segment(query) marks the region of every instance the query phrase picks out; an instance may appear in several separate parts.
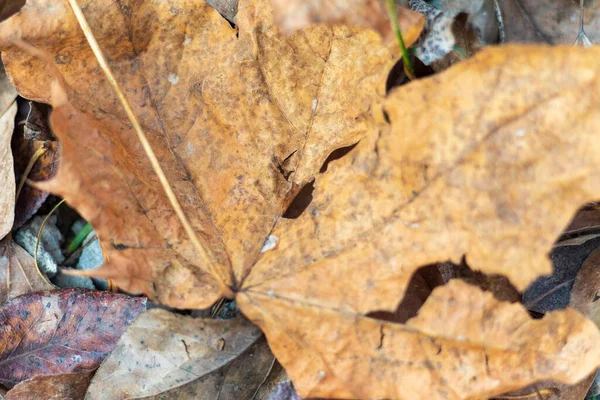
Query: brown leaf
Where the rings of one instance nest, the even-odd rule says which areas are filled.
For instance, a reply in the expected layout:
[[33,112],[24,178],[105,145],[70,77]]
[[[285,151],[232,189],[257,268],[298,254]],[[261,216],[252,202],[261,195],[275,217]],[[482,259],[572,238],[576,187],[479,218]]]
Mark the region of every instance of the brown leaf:
[[0,384],[11,388],[20,382],[38,375],[53,375],[71,372],[82,372],[95,369],[113,348],[118,339],[127,327],[145,308],[145,299],[104,292],[89,291],[77,289],[68,289],[57,291],[39,292],[17,297],[2,308],[0,314]]
[[[49,129],[45,105],[29,102],[29,111],[22,126],[18,127],[12,139],[11,145],[13,153],[18,155],[15,159],[15,175],[17,182],[19,182],[36,151],[43,146],[46,152],[36,161],[27,178],[31,181],[44,181],[53,177],[58,169],[58,156],[59,144],[54,139]],[[13,229],[19,228],[37,212],[48,196],[48,193],[26,183],[22,188],[15,208],[15,218]]]
[[[4,60],[18,89],[27,98],[48,102],[52,78],[45,62],[14,47],[8,40],[18,30],[23,40],[52,55],[68,87],[69,104],[56,108],[52,116],[53,126],[63,145],[59,175],[47,184],[39,185],[65,197],[95,228],[106,252],[107,266],[94,274],[114,279],[124,290],[148,293],[171,306],[201,308],[211,305],[220,295],[219,286],[236,288],[259,256],[263,242],[296,193],[315,176],[332,150],[356,143],[369,128],[360,116],[369,110],[373,101],[384,96],[387,74],[398,54],[396,43],[384,46],[376,32],[359,28],[315,26],[287,37],[280,35],[270,19],[269,3],[264,0],[245,1],[240,4],[234,30],[213,8],[193,0],[181,0],[172,5],[147,1],[126,7],[109,0],[85,4],[85,13],[136,113],[144,126],[160,162],[185,211],[214,258],[212,268],[194,252],[151,169],[150,164],[84,38],[66,0],[30,0],[21,13],[8,20],[0,27],[0,46]],[[217,281],[204,275],[199,268],[212,269]]]
[[15,101],[17,93],[5,72],[3,67],[0,67],[0,188],[3,188],[0,192],[0,239],[10,232],[13,224],[14,217],[15,195],[16,186],[13,168],[13,159],[10,144],[14,128],[14,120],[17,110],[17,106]]
[[274,362],[274,358],[263,336],[257,340],[252,346],[232,361],[229,365],[184,385],[158,395],[144,398],[150,400],[181,400],[185,399],[206,400],[252,399],[267,377]]
[[[546,253],[577,207],[597,197],[599,179],[593,177],[597,170],[594,132],[600,121],[591,87],[597,87],[595,53],[572,48],[551,49],[509,47],[486,52],[433,78],[412,83],[393,92],[383,105],[392,129],[383,124],[362,140],[355,149],[318,179],[311,204],[297,220],[279,222],[271,235],[279,239],[276,247],[264,253],[242,286],[241,310],[265,330],[274,353],[289,372],[296,357],[307,363],[310,357],[284,354],[277,341],[287,341],[274,332],[295,327],[313,317],[319,326],[321,309],[336,315],[340,324],[352,315],[378,310],[394,311],[411,276],[419,266],[450,258],[457,263],[464,253],[470,266],[485,273],[506,275],[521,290],[537,276],[551,271]],[[315,381],[302,381],[302,375],[289,373],[303,394],[344,394],[321,386],[318,392],[311,391]],[[314,380],[324,368],[318,361],[302,368]],[[267,316],[287,308],[299,317],[282,319]],[[324,345],[333,339],[324,330],[313,337]],[[391,382],[387,396],[398,397]],[[355,355],[362,353],[358,347],[347,351]],[[590,364],[578,379],[592,372]],[[439,325],[455,324],[440,318]],[[382,377],[387,383],[395,380],[390,376]],[[339,328],[339,335],[347,334],[346,328]],[[336,390],[349,382],[334,384]],[[599,333],[590,331],[592,341]],[[504,384],[512,385],[509,374]],[[347,391],[344,396],[358,395]]]
[[6,400],[29,400],[34,399],[57,400],[83,400],[88,386],[91,379],[91,372],[84,372],[82,373],[71,373],[56,375],[36,376],[30,379],[23,381],[10,390],[4,398]]
[[230,320],[213,320],[195,319],[178,315],[159,309],[152,309],[141,315],[127,330],[120,339],[111,355],[105,360],[95,375],[89,388],[86,399],[131,398],[157,395],[210,374],[227,364],[247,349],[260,336],[260,330],[241,317]]
[[0,306],[18,296],[32,292],[54,289],[55,288],[42,274],[36,267],[33,257],[17,244],[9,237],[0,242]]
[[542,320],[532,320],[522,305],[498,302],[493,296],[463,282],[455,280],[442,287],[435,289],[417,316],[403,325],[383,322],[331,307],[318,307],[280,297],[249,293],[238,296],[239,305],[250,318],[259,324],[267,336],[271,349],[284,366],[301,397],[427,399],[475,399],[489,397],[539,380],[552,378],[572,384],[584,378],[596,364],[600,351],[600,336],[592,323],[573,310],[552,313]]
[[[326,23],[332,25],[353,25],[361,27],[374,29],[381,34],[385,41],[393,41],[395,38],[388,15],[385,0],[313,0],[309,1],[303,0],[271,0],[276,21],[279,27],[287,34],[307,27],[316,24]],[[424,18],[417,13],[402,7],[398,7],[398,18],[403,37],[409,47],[416,40],[423,26]]]

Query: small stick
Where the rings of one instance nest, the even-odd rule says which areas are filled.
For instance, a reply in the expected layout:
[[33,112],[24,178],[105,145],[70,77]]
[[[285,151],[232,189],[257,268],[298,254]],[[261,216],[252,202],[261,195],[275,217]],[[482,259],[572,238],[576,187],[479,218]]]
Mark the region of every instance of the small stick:
[[47,147],[43,144],[33,155],[30,160],[22,176],[18,186],[16,194],[15,203],[16,203],[27,179],[27,178],[38,159],[47,151]]

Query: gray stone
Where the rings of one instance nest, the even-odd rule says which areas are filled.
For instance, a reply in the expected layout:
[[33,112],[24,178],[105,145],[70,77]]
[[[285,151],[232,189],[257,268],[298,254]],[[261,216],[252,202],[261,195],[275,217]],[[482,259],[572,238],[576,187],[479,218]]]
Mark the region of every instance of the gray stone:
[[[87,277],[76,276],[68,275],[64,273],[59,269],[56,275],[51,280],[55,285],[61,288],[75,287],[82,288],[92,289],[96,289],[96,288],[91,278]],[[68,270],[72,268],[62,268],[65,270]]]
[[[65,259],[61,249],[64,238],[59,230],[56,226],[56,216],[51,216],[45,226],[41,238],[37,254],[37,259],[40,269],[50,277],[53,277],[57,272],[57,268]],[[37,240],[38,233],[45,216],[35,216],[18,230],[15,235],[15,241],[31,255],[34,256]]]
[[[103,264],[104,260],[99,242],[94,233],[93,230],[88,237],[93,236],[93,241],[85,246],[77,263],[76,269],[83,270],[88,270],[97,268]],[[108,290],[108,284],[106,280],[95,278],[91,278],[95,286],[99,289],[104,290]]]

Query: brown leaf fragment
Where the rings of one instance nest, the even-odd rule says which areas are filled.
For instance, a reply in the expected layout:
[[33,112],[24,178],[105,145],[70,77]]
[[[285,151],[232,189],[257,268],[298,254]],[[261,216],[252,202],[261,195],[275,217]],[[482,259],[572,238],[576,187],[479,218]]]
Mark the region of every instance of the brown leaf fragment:
[[2,0],[0,3],[0,22],[8,18],[19,11],[23,6],[26,2],[26,0]]
[[250,347],[236,358],[229,364],[214,372],[181,386],[154,396],[143,398],[149,400],[182,400],[186,399],[209,400],[252,399],[267,377],[274,362],[274,356],[270,351],[265,338],[261,337]]
[[586,377],[597,364],[600,353],[600,333],[592,323],[572,309],[551,313],[542,320],[532,320],[522,305],[499,302],[491,295],[456,279],[435,290],[416,316],[403,325],[378,321],[332,307],[322,307],[310,302],[300,302],[281,297],[249,293],[238,296],[239,305],[245,313],[263,329],[273,352],[286,369],[301,397],[425,399],[480,399],[519,388],[542,379],[554,379],[567,383],[574,383]]
[[32,292],[50,290],[55,288],[37,268],[34,261],[33,257],[29,254],[9,237],[0,242],[0,306],[18,296]]
[[[19,154],[15,158],[14,167],[16,181],[20,182],[27,168],[37,151],[42,147],[45,151],[36,161],[27,177],[28,181],[45,181],[54,177],[58,169],[59,144],[52,135],[49,127],[47,106],[42,104],[29,102],[28,107],[28,113],[24,119],[24,123],[17,127],[11,142],[11,147],[14,154]],[[13,229],[19,228],[36,213],[47,198],[49,193],[26,183],[21,189],[15,208],[15,217]]]
[[54,375],[72,372],[83,372],[95,369],[113,348],[119,337],[145,307],[146,300],[112,293],[71,289],[55,291],[39,292],[18,297],[6,304],[0,311],[0,384],[11,388],[20,382],[38,375]]
[[[356,143],[370,129],[361,117],[384,94],[387,74],[397,58],[397,44],[386,47],[376,33],[365,28],[314,26],[286,37],[279,33],[272,19],[268,0],[247,0],[239,5],[235,30],[210,6],[194,0],[178,0],[171,4],[143,0],[126,6],[110,0],[84,2],[85,15],[146,133],[186,214],[214,259],[214,279],[201,272],[206,266],[189,243],[109,85],[102,74],[66,0],[30,0],[22,11],[0,26],[0,51],[13,80],[23,96],[40,101],[55,100],[52,124],[62,143],[61,165],[57,177],[40,187],[62,196],[93,224],[106,251],[107,265],[96,273],[99,277],[119,279],[116,283],[126,291],[147,293],[163,303],[180,308],[201,308],[210,306],[220,297],[219,285],[237,289],[259,255],[264,241],[297,192],[315,177],[332,150]],[[70,104],[64,104],[50,93],[53,79],[45,62],[13,46],[9,39],[18,32],[26,42],[53,56],[66,85]]]
[[[395,39],[384,0],[271,0],[277,25],[287,34],[303,29],[311,25],[325,23],[331,25],[353,25],[373,29],[380,33],[386,43]],[[406,45],[410,46],[417,38],[423,26],[424,18],[415,12],[403,7],[398,7],[398,15],[399,23]]]
[[570,306],[579,311],[592,321],[599,327],[600,325],[600,248],[597,248],[587,257],[578,273],[571,291]]
[[88,386],[90,382],[92,373],[90,372],[82,372],[78,373],[71,373],[56,375],[42,375],[23,381],[10,390],[4,398],[6,400],[30,400],[34,399],[55,400],[83,400]]
[[[88,390],[86,399],[127,398],[154,396],[211,374],[231,361],[251,346],[261,334],[259,329],[241,317],[231,320],[213,320],[195,319],[175,314],[159,309],[152,309],[141,315],[128,329],[119,340],[114,350],[97,371]],[[214,381],[209,377],[204,383]],[[131,379],[132,374],[136,379]]]

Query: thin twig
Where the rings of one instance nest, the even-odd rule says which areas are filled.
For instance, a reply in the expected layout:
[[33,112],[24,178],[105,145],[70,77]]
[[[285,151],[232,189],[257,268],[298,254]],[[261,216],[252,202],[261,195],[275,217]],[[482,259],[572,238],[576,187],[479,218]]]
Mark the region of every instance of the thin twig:
[[38,148],[31,158],[22,176],[17,189],[15,203],[18,201],[19,196],[30,173],[34,165],[37,161],[47,150],[46,145],[43,145],[39,148]]
[[127,115],[152,166],[170,203],[199,256],[206,264],[207,271],[221,284],[224,295],[229,297],[234,295],[229,287],[232,279],[230,276],[225,276],[224,271],[217,269],[212,258],[200,241],[183,210],[149,142],[120,87],[113,74],[95,37],[90,28],[81,8],[76,0],[69,0],[72,9],[99,64],[116,94]]

